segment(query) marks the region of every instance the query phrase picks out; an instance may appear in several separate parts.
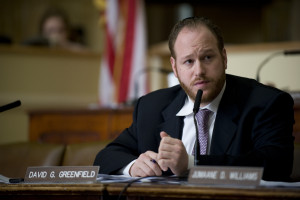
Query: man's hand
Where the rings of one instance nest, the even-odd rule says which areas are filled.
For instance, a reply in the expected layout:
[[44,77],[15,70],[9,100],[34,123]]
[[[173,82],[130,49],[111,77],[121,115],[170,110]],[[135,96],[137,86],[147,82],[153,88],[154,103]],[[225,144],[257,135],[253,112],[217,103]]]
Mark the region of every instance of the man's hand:
[[133,177],[138,177],[157,176],[161,176],[162,174],[161,168],[159,166],[157,162],[156,164],[157,154],[157,153],[150,151],[148,151],[140,155],[133,165],[131,167],[129,171],[130,175]]
[[188,166],[188,155],[184,146],[181,140],[170,137],[166,132],[161,132],[160,135],[162,139],[160,143],[157,159],[157,161],[160,167],[163,171],[167,171],[169,167],[175,175],[180,175],[184,174],[187,170]]

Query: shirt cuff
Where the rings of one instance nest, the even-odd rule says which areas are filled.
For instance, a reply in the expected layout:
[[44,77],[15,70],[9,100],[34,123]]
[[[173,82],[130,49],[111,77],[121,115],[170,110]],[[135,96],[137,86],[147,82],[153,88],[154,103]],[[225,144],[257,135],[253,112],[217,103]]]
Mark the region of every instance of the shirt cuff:
[[188,169],[191,169],[194,165],[194,156],[192,155],[188,155]]
[[135,163],[136,159],[134,160],[128,164],[128,165],[124,167],[120,170],[119,169],[119,174],[130,176],[131,176],[129,172],[130,169],[133,164]]

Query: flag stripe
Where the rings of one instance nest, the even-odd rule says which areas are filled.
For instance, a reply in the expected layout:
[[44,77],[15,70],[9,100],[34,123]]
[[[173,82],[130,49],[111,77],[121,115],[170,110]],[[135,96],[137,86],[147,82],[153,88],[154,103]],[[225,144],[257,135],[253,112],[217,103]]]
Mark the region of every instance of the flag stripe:
[[106,35],[105,40],[105,47],[101,63],[100,78],[100,89],[99,96],[102,106],[114,106],[134,99],[146,93],[146,76],[144,75],[137,77],[137,75],[145,68],[146,54],[144,18],[144,7],[143,0],[106,0],[106,10],[104,13],[106,18],[105,33]]
[[115,57],[115,51],[114,49],[112,36],[109,32],[108,28],[106,28],[106,54],[108,55],[106,55],[108,67],[109,67],[110,75],[111,77],[113,74],[114,65]]
[[119,5],[119,7],[118,14],[119,12],[118,24],[118,28],[116,31],[115,43],[116,47],[116,53],[114,69],[113,78],[114,82],[116,86],[114,93],[114,101],[118,103],[120,103],[119,98],[119,92],[122,88],[123,87],[121,83],[122,72],[124,59],[125,45],[125,41],[126,41],[125,37],[126,23],[127,13],[128,9],[128,5],[127,0],[120,0],[118,1]]
[[145,19],[144,12],[145,14],[144,6],[144,2],[142,1],[137,1],[136,9],[135,26],[135,32],[133,52],[132,66],[132,71],[130,77],[130,82],[128,95],[128,99],[131,100],[137,99],[139,97],[147,93],[148,90],[147,85],[147,73],[143,73],[146,65],[146,34]]
[[107,63],[111,74],[110,74],[112,77],[115,63],[115,54],[116,52],[114,39],[116,35],[117,30],[118,12],[118,0],[109,0],[111,1],[107,1],[107,8],[105,12],[106,16],[105,30],[106,38],[106,50],[107,56],[106,54],[107,59]]
[[119,97],[118,101],[120,102],[124,102],[127,100],[127,96],[129,87],[129,82],[131,71],[133,54],[133,50],[135,33],[135,28],[136,8],[136,0],[128,0],[127,20],[127,24],[126,28],[124,56],[122,72],[121,81],[120,85],[121,84],[122,88],[119,92]]

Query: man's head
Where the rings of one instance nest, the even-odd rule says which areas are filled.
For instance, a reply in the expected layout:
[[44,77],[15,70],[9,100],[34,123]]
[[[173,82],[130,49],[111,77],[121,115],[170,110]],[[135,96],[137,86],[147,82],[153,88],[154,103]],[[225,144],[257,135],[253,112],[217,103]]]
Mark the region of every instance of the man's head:
[[203,94],[201,106],[204,106],[211,102],[220,92],[224,84],[226,76],[225,71],[227,67],[227,57],[221,32],[218,27],[209,20],[205,18],[187,18],[177,23],[174,28],[173,28],[169,38],[169,46],[171,53],[171,62],[172,68],[181,85],[187,94],[194,100],[197,92],[199,89],[203,89]]
[[47,38],[52,45],[56,45],[59,46],[64,44],[68,42],[69,38],[69,32],[70,27],[68,19],[65,13],[61,10],[55,8],[51,8],[45,12],[40,22],[40,32],[43,37]]
[[184,28],[188,28],[192,29],[198,27],[199,25],[203,25],[207,27],[212,33],[216,38],[218,42],[218,47],[221,53],[224,47],[224,42],[223,38],[222,33],[219,27],[210,20],[208,18],[200,17],[188,17],[190,18],[186,18],[180,21],[176,24],[175,25],[171,31],[170,35],[169,36],[169,44],[168,42],[170,53],[171,51],[171,56],[176,59],[176,55],[174,49],[174,45],[176,41],[178,35],[180,31]]

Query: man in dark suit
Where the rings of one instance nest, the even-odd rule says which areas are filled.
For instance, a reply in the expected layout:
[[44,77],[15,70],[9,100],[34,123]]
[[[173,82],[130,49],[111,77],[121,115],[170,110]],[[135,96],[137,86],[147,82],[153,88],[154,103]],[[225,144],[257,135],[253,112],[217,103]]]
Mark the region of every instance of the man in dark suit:
[[174,26],[169,39],[169,46],[171,53],[171,64],[175,75],[181,84],[174,87],[153,92],[139,99],[134,111],[132,125],[97,155],[94,165],[100,165],[100,173],[115,174],[125,174],[133,176],[158,176],[165,174],[184,175],[193,164],[194,157],[195,129],[193,122],[193,114],[192,110],[197,91],[201,89],[203,94],[199,110],[206,109],[211,111],[207,122],[209,138],[207,142],[207,153],[200,155],[198,165],[247,166],[260,166],[264,167],[263,179],[268,180],[288,180],[292,170],[293,158],[293,138],[292,133],[294,120],[293,109],[293,101],[290,95],[277,89],[260,84],[254,80],[226,74],[227,64],[227,57],[221,33],[218,27],[208,19],[195,17],[182,20]]

